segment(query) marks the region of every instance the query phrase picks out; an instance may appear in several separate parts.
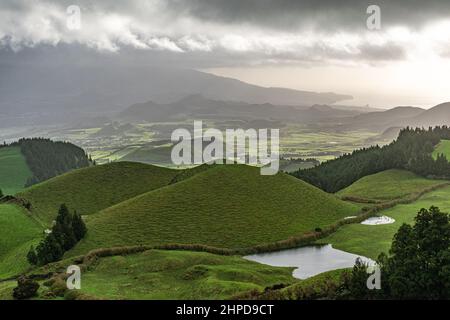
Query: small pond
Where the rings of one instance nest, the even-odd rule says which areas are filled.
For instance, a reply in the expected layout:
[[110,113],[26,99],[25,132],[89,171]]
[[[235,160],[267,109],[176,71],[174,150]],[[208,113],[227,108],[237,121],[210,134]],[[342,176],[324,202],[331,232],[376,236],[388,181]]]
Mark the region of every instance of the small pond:
[[326,245],[322,246],[310,246],[267,253],[244,256],[245,259],[272,266],[287,267],[297,267],[293,273],[294,278],[305,279],[321,273],[333,270],[353,267],[357,258],[360,257],[363,262],[373,265],[375,262],[368,258],[356,255],[335,249],[330,245]]
[[388,224],[392,224],[396,221],[394,219],[387,216],[381,216],[377,217],[372,217],[365,220],[361,222],[361,224],[366,225],[381,225]]

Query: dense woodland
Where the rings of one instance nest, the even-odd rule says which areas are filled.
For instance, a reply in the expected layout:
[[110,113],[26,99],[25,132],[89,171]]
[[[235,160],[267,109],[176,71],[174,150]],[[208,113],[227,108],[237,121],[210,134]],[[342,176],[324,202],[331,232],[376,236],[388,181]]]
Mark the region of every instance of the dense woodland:
[[378,146],[357,150],[350,154],[346,154],[336,159],[324,163],[316,167],[302,170],[292,173],[294,176],[310,183],[328,192],[336,192],[350,185],[362,177],[390,169],[403,169],[408,170],[425,177],[444,178],[450,178],[450,164],[444,155],[439,155],[436,160],[432,158],[432,153],[436,145],[443,139],[450,140],[450,128],[444,126],[426,129],[416,128],[417,129],[406,128],[401,131],[397,140],[388,145],[382,147]]
[[[9,146],[19,146],[26,160],[28,166],[34,175],[27,180],[26,187],[49,179],[72,170],[89,166],[91,162],[83,149],[67,142],[54,142],[48,139],[38,138],[34,138],[30,139],[22,139],[10,145]],[[5,144],[2,146],[8,146]]]

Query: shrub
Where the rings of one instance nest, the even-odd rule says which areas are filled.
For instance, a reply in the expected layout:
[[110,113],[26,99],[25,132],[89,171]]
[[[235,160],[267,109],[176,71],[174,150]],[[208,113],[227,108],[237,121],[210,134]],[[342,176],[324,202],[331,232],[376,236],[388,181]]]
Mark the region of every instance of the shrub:
[[67,290],[67,286],[65,280],[61,277],[55,277],[53,282],[50,288],[50,291],[56,296],[58,296],[63,297],[65,294]]
[[36,281],[32,279],[25,276],[23,276],[18,279],[18,285],[13,291],[13,296],[14,298],[19,300],[28,299],[33,297],[37,295],[37,292],[40,286],[39,285]]

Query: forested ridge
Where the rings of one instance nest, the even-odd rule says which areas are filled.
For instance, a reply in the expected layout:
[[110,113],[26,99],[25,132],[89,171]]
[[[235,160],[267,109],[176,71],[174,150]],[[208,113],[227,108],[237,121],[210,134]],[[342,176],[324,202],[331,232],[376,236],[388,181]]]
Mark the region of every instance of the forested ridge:
[[425,177],[441,178],[446,179],[450,178],[450,164],[444,155],[438,155],[436,159],[433,159],[432,154],[436,145],[442,140],[450,140],[450,128],[446,126],[425,129],[421,128],[406,128],[401,131],[397,140],[388,145],[382,147],[378,146],[374,146],[357,150],[350,154],[346,154],[334,160],[325,162],[320,165],[313,168],[296,171],[292,175],[318,187],[325,191],[334,193],[350,185],[361,178],[368,175],[373,174],[390,169],[403,169],[408,170]]
[[19,146],[29,168],[32,172],[33,176],[28,179],[25,186],[29,186],[49,179],[72,170],[89,166],[91,162],[83,149],[77,146],[67,142],[55,142],[49,139],[37,138],[25,139],[25,138],[8,145],[5,144],[0,147],[15,146]]

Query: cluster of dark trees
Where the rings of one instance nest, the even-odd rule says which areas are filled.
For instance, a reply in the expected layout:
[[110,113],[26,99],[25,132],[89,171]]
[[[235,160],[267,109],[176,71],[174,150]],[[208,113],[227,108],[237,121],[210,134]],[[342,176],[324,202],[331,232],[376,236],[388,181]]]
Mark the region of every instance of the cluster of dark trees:
[[27,187],[54,177],[72,170],[89,166],[92,162],[83,149],[67,142],[55,142],[48,139],[40,138],[25,139],[25,138],[8,145],[5,143],[0,147],[15,146],[19,146],[26,160],[28,166],[34,175],[28,179],[25,186]]
[[33,177],[29,178],[26,187],[46,180],[72,170],[90,166],[90,161],[84,150],[79,147],[67,142],[54,142],[48,139],[34,138],[32,139],[21,139],[18,143],[29,167],[33,174]]
[[448,214],[442,212],[436,207],[432,207],[428,210],[423,208],[417,215],[414,226],[403,224],[395,235],[389,255],[381,254],[377,261],[381,271],[381,290],[367,290],[367,266],[359,262],[354,267],[351,276],[347,282],[349,297],[355,299],[419,299],[423,300],[438,299],[445,300],[450,299],[450,219]]
[[376,146],[357,150],[350,154],[346,154],[334,160],[329,161],[313,168],[300,170],[291,174],[326,191],[333,193],[338,191],[350,185],[362,177],[390,169],[403,169],[411,171],[422,176],[447,179],[450,178],[450,164],[444,155],[439,155],[436,160],[432,156],[435,146],[442,140],[450,140],[450,128],[446,126],[426,129],[419,128],[413,129],[408,127],[401,131],[397,140],[388,145],[382,147]]
[[62,258],[63,254],[68,250],[74,247],[78,241],[79,241],[85,236],[87,229],[85,224],[80,215],[75,212],[72,214],[69,210],[66,205],[62,204],[59,210],[58,215],[50,233],[46,237],[37,247],[38,248],[31,247],[27,255],[28,262],[33,265],[44,265],[51,262],[57,261]]

